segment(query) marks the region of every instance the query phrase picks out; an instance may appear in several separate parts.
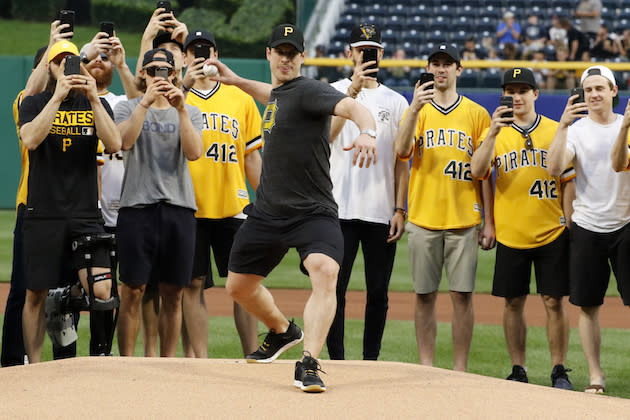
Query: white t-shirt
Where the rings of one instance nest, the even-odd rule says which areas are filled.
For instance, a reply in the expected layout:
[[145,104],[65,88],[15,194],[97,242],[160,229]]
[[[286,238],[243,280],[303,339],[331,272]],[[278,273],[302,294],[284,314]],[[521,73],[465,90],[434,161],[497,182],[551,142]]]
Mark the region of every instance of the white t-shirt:
[[[399,126],[408,103],[402,95],[381,84],[376,88],[370,89],[363,88],[357,96],[357,101],[369,109],[376,123],[378,163],[367,168],[352,165],[353,151],[344,151],[343,148],[349,146],[359,136],[360,130],[354,122],[348,120],[336,140],[332,143],[330,160],[331,166],[330,172],[333,185],[333,195],[338,205],[339,218],[346,220],[356,219],[371,222],[389,224],[395,205],[395,171],[396,155],[394,149],[394,142]],[[346,78],[331,84],[336,90],[346,93],[352,81]]]
[[601,125],[586,117],[576,122],[568,128],[567,141],[567,149],[575,152],[574,163],[576,174],[576,198],[573,204],[574,210],[572,220],[581,227],[590,231],[603,233],[618,230],[630,221],[630,172],[617,173],[612,168],[611,151],[620,130],[623,116],[616,114],[616,120],[608,125]]
[[[105,222],[105,226],[112,227],[116,227],[120,200],[121,189],[124,172],[123,155],[121,150],[113,154],[105,153],[103,155],[104,162],[101,168],[101,196],[100,203],[103,216]],[[110,92],[108,94],[100,97],[105,99],[113,110],[119,102],[128,100],[125,95],[116,95]]]

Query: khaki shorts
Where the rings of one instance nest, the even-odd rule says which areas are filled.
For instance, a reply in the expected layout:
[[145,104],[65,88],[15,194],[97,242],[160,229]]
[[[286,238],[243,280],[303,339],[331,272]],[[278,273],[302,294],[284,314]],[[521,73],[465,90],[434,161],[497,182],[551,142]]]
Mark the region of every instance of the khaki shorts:
[[438,290],[442,274],[442,268],[445,268],[450,291],[463,292],[474,292],[478,252],[478,237],[479,225],[464,229],[442,230],[428,230],[408,222],[406,228],[408,239],[409,256],[414,284],[414,289],[417,294],[428,294]]

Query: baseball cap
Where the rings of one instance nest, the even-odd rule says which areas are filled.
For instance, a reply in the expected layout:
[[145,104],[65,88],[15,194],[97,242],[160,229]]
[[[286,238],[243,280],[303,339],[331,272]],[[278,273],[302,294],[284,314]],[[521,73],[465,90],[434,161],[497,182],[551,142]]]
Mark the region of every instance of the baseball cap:
[[381,43],[381,32],[378,27],[372,24],[365,23],[361,23],[352,30],[350,37],[350,46],[354,47],[371,46],[379,48],[383,48],[383,45]]
[[76,45],[69,41],[60,41],[52,45],[49,52],[47,62],[51,61],[60,54],[65,53],[69,53],[73,55],[79,55],[79,51]]
[[171,42],[174,43],[179,46],[179,48],[184,52],[184,48],[182,44],[178,41],[171,38],[171,34],[170,32],[160,31],[153,40],[153,47],[154,49],[159,48],[159,46],[165,43]]
[[603,76],[611,82],[613,86],[617,85],[614,75],[610,69],[602,65],[598,65],[587,68],[584,72],[581,77],[580,83],[582,84],[588,76],[597,75]]
[[271,49],[286,43],[292,45],[301,53],[304,51],[304,40],[302,32],[299,28],[291,24],[281,24],[274,28],[268,45]]
[[[175,66],[173,57],[172,53],[167,50],[163,48],[156,48],[146,52],[143,59],[142,66],[143,68],[149,63],[155,61],[163,61],[169,64],[173,67]],[[161,57],[155,57],[155,55],[160,52],[165,54],[167,58]]]
[[187,50],[190,45],[194,42],[200,40],[206,41],[212,45],[216,50],[216,43],[214,37],[208,31],[202,30],[194,30],[189,33],[185,40],[184,46],[184,50]]
[[520,83],[528,85],[537,91],[537,86],[533,72],[529,69],[520,67],[516,67],[505,72],[503,77],[502,88],[509,84]]
[[436,45],[428,56],[429,62],[433,56],[439,54],[444,54],[448,56],[454,60],[459,66],[460,62],[460,58],[459,51],[452,45],[445,43],[441,43]]

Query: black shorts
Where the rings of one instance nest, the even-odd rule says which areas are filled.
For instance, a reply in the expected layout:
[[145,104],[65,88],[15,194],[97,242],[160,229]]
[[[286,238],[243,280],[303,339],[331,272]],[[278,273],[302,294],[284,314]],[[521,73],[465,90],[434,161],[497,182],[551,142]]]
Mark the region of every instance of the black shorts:
[[[258,215],[254,216],[250,214],[235,236],[229,262],[229,270],[236,273],[253,274],[266,277],[281,260],[290,248],[296,248],[302,261],[309,255],[313,253],[322,253],[332,258],[341,266],[343,258],[343,237],[337,217],[320,215],[312,216],[295,217],[290,219],[273,219]],[[309,275],[301,262],[300,267],[303,273]]]
[[[76,271],[87,266],[85,259],[72,251],[72,241],[78,237],[89,234],[104,233],[103,220],[99,218],[85,219],[52,219],[25,217],[23,226],[24,246],[24,266],[27,288],[31,290],[42,290],[54,288],[76,283],[78,279]],[[110,257],[107,248],[102,248],[95,253],[92,264],[93,267],[110,267]]]
[[119,256],[120,278],[122,282],[130,286],[139,286],[154,282],[158,283],[162,282],[184,287],[189,285],[192,275],[192,266],[195,241],[195,220],[193,210],[164,203],[159,203],[140,208],[131,208],[127,207],[120,209],[117,226],[117,240]]
[[531,265],[534,264],[536,287],[537,293],[558,298],[569,294],[569,277],[568,273],[569,255],[569,234],[566,228],[561,235],[550,243],[536,248],[526,249],[515,249],[498,243],[497,247],[492,295],[508,298],[514,298],[530,294]]
[[234,240],[234,236],[243,223],[244,219],[231,218],[219,219],[215,219],[197,218],[196,241],[193,268],[193,278],[204,276],[206,277],[204,288],[209,288],[214,286],[212,273],[211,258],[210,252],[212,251],[219,276],[223,278],[227,276],[230,251]]
[[573,305],[586,307],[602,305],[609,282],[611,265],[617,281],[617,288],[625,305],[630,305],[630,223],[616,231],[608,233],[597,233],[582,228],[572,222],[570,233],[570,272],[571,280],[570,301]]

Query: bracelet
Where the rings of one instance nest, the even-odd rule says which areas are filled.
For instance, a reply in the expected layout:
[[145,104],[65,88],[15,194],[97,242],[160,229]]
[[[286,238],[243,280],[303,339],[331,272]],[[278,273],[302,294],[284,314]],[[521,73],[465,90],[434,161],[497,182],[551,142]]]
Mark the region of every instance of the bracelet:
[[407,211],[403,208],[399,207],[395,207],[394,212],[395,213],[401,213],[403,217],[406,217],[407,213]]
[[143,104],[140,100],[139,105],[148,110],[149,108],[150,107]]
[[348,95],[354,99],[356,99],[357,95],[358,95],[359,91],[355,90],[352,86],[351,84],[348,88]]
[[187,92],[191,90],[182,83],[182,90],[185,92]]

